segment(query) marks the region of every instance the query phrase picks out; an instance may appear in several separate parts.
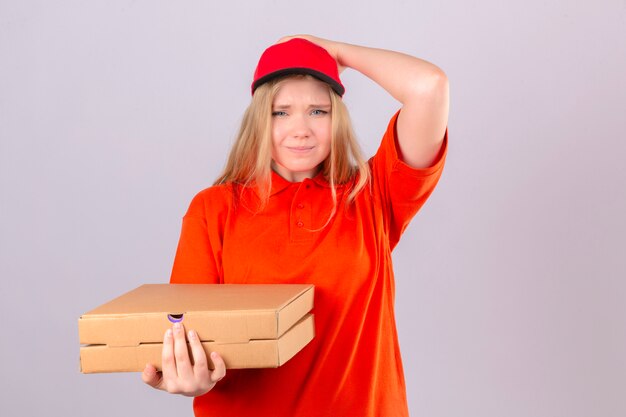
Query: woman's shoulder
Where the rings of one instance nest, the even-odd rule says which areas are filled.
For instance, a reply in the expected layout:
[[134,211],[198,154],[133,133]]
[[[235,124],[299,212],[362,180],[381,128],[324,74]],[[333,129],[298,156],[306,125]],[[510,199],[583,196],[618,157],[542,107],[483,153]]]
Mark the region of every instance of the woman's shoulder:
[[213,185],[202,190],[197,193],[194,197],[194,199],[213,198],[218,198],[231,195],[233,190],[234,185],[228,181],[227,183],[222,183]]
[[186,216],[203,216],[210,212],[217,212],[229,209],[233,201],[233,184],[227,183],[213,185],[200,191],[192,198],[192,199]]

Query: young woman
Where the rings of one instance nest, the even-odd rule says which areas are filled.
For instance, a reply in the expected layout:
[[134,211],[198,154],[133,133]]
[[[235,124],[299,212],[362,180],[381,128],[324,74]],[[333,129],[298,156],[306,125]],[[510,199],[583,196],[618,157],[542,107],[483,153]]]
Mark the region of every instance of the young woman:
[[[252,86],[253,96],[223,174],[213,186],[197,194],[186,213],[171,279],[171,283],[314,283],[316,335],[313,341],[282,367],[275,369],[231,370],[227,373],[220,355],[210,354],[215,369],[211,371],[195,331],[187,332],[193,363],[188,355],[184,328],[176,324],[164,337],[162,374],[149,364],[142,375],[144,382],[156,388],[193,397],[196,416],[408,416],[406,392],[394,316],[394,284],[391,253],[407,225],[431,193],[441,174],[447,149],[448,83],[444,72],[428,62],[396,52],[341,43],[310,36],[286,37],[266,50],[259,61]],[[341,97],[345,91],[338,74],[345,68],[356,69],[380,85],[403,105],[392,118],[376,154],[368,162],[362,158]]]

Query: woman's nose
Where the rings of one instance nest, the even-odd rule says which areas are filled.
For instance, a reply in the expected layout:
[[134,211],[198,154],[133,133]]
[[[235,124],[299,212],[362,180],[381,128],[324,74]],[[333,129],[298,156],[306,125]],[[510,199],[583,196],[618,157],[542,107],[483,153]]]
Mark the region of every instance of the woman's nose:
[[309,137],[311,130],[308,122],[304,116],[297,116],[292,119],[293,122],[292,127],[292,135],[295,137]]

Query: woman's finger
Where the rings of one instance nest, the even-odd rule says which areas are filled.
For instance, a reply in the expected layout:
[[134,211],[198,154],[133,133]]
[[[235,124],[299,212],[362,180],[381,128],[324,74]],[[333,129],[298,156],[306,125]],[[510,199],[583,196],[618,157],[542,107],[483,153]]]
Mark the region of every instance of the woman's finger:
[[191,353],[193,357],[193,372],[197,380],[208,380],[209,371],[208,366],[207,357],[197,333],[193,330],[188,331],[188,337],[191,350]]
[[186,340],[184,328],[181,323],[175,323],[173,327],[174,350],[174,354],[176,362],[176,368],[178,377],[187,380],[193,378],[193,373]]
[[167,329],[164,336],[162,352],[162,370],[164,378],[177,378],[177,373],[176,364],[174,356],[174,342],[173,338],[172,329]]
[[216,352],[211,352],[211,359],[214,365],[214,369],[211,373],[211,383],[215,383],[221,380],[226,374],[226,367],[224,362],[220,355]]
[[142,373],[142,378],[143,382],[149,385],[154,388],[161,389],[162,374],[158,372],[154,366],[150,364],[147,364]]

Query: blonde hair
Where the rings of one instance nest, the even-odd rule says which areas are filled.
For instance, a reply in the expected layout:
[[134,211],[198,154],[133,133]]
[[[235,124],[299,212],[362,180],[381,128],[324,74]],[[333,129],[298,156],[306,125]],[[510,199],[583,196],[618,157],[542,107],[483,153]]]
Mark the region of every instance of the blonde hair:
[[[272,135],[272,106],[274,98],[283,83],[287,80],[295,78],[314,78],[309,75],[290,75],[269,81],[257,88],[247,109],[244,114],[239,131],[223,172],[214,183],[216,184],[232,183],[237,185],[257,187],[260,199],[260,210],[268,203],[271,187]],[[325,179],[329,182],[334,206],[329,221],[336,211],[337,201],[336,186],[354,181],[347,199],[348,203],[352,203],[360,191],[369,183],[370,173],[368,165],[362,155],[359,144],[353,131],[348,111],[341,98],[328,86],[331,103],[331,148],[329,156],[322,162],[321,167]]]

